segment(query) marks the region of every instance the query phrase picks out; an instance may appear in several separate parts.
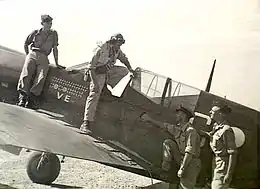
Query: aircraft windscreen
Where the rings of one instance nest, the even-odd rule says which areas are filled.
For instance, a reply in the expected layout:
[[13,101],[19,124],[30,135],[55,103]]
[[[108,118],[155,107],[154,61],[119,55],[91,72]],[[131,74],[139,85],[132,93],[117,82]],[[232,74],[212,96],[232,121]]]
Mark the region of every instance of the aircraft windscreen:
[[141,93],[154,102],[154,103],[161,104],[166,107],[171,108],[173,108],[181,104],[188,106],[192,109],[196,108],[195,107],[201,90],[198,89],[176,81],[172,80],[169,77],[167,83],[167,77],[159,75],[149,71],[138,68],[137,70],[136,68],[137,76],[133,79],[131,87],[137,91]]
[[157,75],[151,72],[146,70],[142,70],[139,68],[137,69],[136,70],[137,75],[132,81],[132,88],[141,93],[147,97],[154,102],[160,105],[162,96],[166,82],[167,78],[163,76]]
[[164,101],[163,102],[163,106],[168,107],[168,108],[175,107],[181,104],[182,104],[191,109],[192,110],[194,110],[195,107],[201,90],[198,89],[182,83],[172,80],[171,80],[168,85],[167,88]]

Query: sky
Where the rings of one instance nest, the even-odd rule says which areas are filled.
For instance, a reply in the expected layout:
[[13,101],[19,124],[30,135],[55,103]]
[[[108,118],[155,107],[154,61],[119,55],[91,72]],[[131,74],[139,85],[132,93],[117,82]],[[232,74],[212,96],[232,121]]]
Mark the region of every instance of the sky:
[[[204,90],[215,58],[217,61],[211,89],[212,93],[226,98],[258,110],[260,110],[260,80],[257,76],[260,72],[260,0],[180,0],[151,0],[147,1],[127,0],[97,0],[93,1],[85,0],[62,1],[46,0],[42,1],[36,0],[0,0],[0,21],[1,25],[0,36],[0,44],[19,51],[23,52],[23,44],[26,37],[32,30],[41,28],[40,19],[41,14],[50,14],[53,18],[53,28],[59,33],[59,63],[67,67],[85,62],[90,61],[98,41],[106,41],[112,34],[121,32],[127,42],[121,47],[128,57],[133,68],[141,67],[173,79]],[[52,55],[49,55],[50,61],[54,63]]]

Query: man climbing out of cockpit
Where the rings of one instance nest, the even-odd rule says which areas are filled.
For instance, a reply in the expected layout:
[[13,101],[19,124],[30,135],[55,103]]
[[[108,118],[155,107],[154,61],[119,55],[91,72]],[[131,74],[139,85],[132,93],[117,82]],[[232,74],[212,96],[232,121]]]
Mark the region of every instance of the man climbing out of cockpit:
[[[86,134],[91,134],[90,127],[94,120],[97,106],[99,101],[100,95],[105,85],[109,84],[112,88],[116,86],[122,78],[126,76],[130,72],[134,74],[134,71],[131,66],[127,57],[120,48],[125,42],[124,37],[120,34],[115,34],[105,43],[101,46],[93,57],[86,72],[87,76],[91,78],[89,94],[87,98],[85,107],[84,120],[80,128],[81,133]],[[116,60],[119,59],[127,68],[120,66],[115,66]]]

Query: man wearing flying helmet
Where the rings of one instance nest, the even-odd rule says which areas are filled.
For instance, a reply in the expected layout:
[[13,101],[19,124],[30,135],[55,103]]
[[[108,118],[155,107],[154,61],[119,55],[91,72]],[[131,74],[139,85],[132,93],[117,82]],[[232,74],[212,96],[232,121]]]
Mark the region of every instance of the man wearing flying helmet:
[[[17,89],[19,93],[19,100],[18,105],[24,107],[28,107],[32,108],[36,99],[41,95],[49,67],[49,63],[48,56],[51,52],[53,50],[54,59],[57,67],[61,67],[58,63],[58,35],[55,30],[51,30],[53,18],[48,15],[41,15],[41,22],[42,28],[38,30],[35,30],[29,34],[25,41],[24,45],[24,49],[26,54],[25,62],[23,66],[22,71],[18,82]],[[31,50],[29,53],[29,45]]]
[[[102,89],[104,88],[105,84],[109,84],[112,88],[115,87],[118,82],[130,72],[135,73],[131,66],[125,54],[120,50],[121,45],[125,43],[125,41],[122,35],[118,33],[112,36],[107,42],[103,44],[93,57],[86,72],[91,80],[90,85],[90,89],[89,94],[86,101],[85,107],[84,120],[80,128],[81,133],[86,134],[91,134],[90,127],[94,120],[95,116],[96,110]],[[119,59],[127,68],[120,66],[115,66],[116,60]]]
[[180,179],[181,188],[186,189],[190,189],[194,188],[201,168],[200,151],[200,137],[198,133],[195,128],[193,128],[189,121],[193,116],[190,110],[181,106],[176,109],[177,114],[176,115],[176,121],[177,125],[170,124],[155,120],[146,114],[141,116],[141,120],[150,122],[158,126],[162,129],[168,132],[172,135],[172,139],[166,139],[163,143],[162,149],[163,147],[162,169],[165,171],[169,171],[171,167],[173,161],[178,165],[179,169],[177,175]]

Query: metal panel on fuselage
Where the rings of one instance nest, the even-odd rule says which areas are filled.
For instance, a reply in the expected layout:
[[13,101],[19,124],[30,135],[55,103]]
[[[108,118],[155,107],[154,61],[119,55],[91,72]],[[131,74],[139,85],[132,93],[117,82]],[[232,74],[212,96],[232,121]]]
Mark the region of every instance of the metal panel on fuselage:
[[88,90],[89,82],[84,81],[83,78],[84,78],[84,74],[80,72],[72,74],[65,70],[50,66],[50,70],[49,70],[47,79],[45,84],[44,93],[44,98],[48,101],[62,101],[66,103],[75,104],[79,106],[84,106],[85,100],[89,91]]

